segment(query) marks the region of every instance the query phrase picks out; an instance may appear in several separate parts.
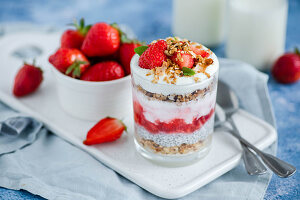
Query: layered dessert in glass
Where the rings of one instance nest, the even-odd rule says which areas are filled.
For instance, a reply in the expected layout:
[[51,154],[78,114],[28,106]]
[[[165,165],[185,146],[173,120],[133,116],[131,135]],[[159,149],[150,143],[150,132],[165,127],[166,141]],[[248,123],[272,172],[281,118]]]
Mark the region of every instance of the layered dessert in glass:
[[219,64],[218,60],[214,53],[202,45],[197,43],[175,37],[170,37],[163,40],[154,41],[146,47],[144,52],[139,55],[137,54],[131,59],[131,65],[133,92],[134,121],[135,131],[134,138],[137,149],[144,157],[161,163],[172,164],[186,164],[195,161],[204,156],[208,153],[211,144],[214,122],[214,118]]

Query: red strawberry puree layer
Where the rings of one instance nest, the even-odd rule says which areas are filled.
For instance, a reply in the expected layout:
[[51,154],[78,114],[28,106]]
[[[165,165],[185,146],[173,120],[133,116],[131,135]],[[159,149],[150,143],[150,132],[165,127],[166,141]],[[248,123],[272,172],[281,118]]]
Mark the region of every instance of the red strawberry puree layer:
[[162,122],[158,120],[155,121],[155,123],[148,121],[145,117],[144,112],[145,112],[142,106],[136,101],[133,102],[134,106],[134,118],[135,122],[141,126],[142,126],[151,133],[153,133],[153,134],[162,132],[167,133],[192,133],[197,130],[201,128],[213,115],[214,113],[214,109],[212,108],[208,114],[200,117],[198,118],[194,118],[192,122],[187,124],[184,119],[175,118],[166,122]]

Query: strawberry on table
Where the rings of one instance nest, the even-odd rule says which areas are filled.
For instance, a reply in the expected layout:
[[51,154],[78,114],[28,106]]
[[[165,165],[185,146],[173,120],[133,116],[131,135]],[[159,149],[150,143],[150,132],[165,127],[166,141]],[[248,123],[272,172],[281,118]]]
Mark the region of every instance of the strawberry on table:
[[69,75],[75,78],[80,78],[81,74],[90,66],[89,62],[85,56],[85,55],[81,53],[78,49],[60,48],[54,54],[49,57],[49,62],[57,69],[61,72],[67,75]]
[[120,45],[120,39],[119,30],[108,24],[103,22],[99,23],[94,24],[88,32],[85,38],[81,48],[82,52],[89,57],[100,56],[105,56],[110,55],[116,52],[118,49]]
[[190,68],[192,68],[194,64],[194,60],[192,56],[188,53],[182,53],[176,52],[172,55],[171,60],[175,63],[181,68],[185,67]]
[[76,21],[72,24],[70,24],[76,28],[76,30],[70,29],[66,30],[62,35],[61,40],[61,48],[72,48],[81,49],[81,47],[86,35],[89,30],[91,26],[92,25],[85,26],[84,19],[81,19],[79,23],[79,25]]
[[127,41],[121,44],[119,51],[119,58],[121,63],[125,70],[125,72],[127,75],[131,73],[130,66],[130,62],[135,53],[134,50],[137,46],[138,47],[142,45],[137,41],[132,40],[128,41]]
[[166,41],[162,40],[160,40],[155,43],[150,45],[149,45],[148,49],[146,46],[141,46],[137,48],[136,49],[135,52],[137,52],[136,50],[145,47],[146,50],[140,54],[139,62],[139,66],[142,68],[149,69],[153,69],[153,68],[162,66],[163,62],[166,61],[167,57],[164,52],[167,48],[167,44]]
[[124,70],[120,64],[114,61],[105,61],[96,64],[87,69],[85,73],[84,72],[80,79],[82,80],[89,81],[108,81],[118,79],[124,77],[125,73],[124,74]]
[[126,131],[126,127],[123,122],[115,118],[107,117],[101,120],[88,131],[86,139],[83,143],[86,145],[100,144],[101,143],[114,141],[120,138],[124,130]]
[[41,83],[43,79],[43,75],[42,71],[38,66],[37,68],[33,62],[32,66],[31,64],[24,63],[24,64],[20,69],[15,77],[13,90],[13,94],[17,97],[21,97],[29,94],[32,93],[37,90]]
[[272,70],[273,77],[279,82],[282,83],[293,83],[299,80],[300,78],[300,53],[298,49],[297,50],[296,48],[295,53],[287,53],[278,58],[278,59],[274,64]]

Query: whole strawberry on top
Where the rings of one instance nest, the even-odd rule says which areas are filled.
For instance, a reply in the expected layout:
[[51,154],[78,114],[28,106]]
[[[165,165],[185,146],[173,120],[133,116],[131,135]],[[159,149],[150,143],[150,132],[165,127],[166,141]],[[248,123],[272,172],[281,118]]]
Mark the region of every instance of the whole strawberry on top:
[[105,61],[96,64],[88,68],[83,74],[80,79],[82,80],[89,81],[108,81],[118,79],[124,77],[125,74],[123,69],[121,65],[114,61]]
[[130,62],[135,53],[134,50],[136,48],[140,46],[141,46],[142,43],[137,40],[131,40],[127,38],[125,34],[122,34],[121,41],[121,45],[119,51],[119,59],[125,71],[126,75],[130,74],[131,73],[130,66]]
[[272,70],[273,77],[279,82],[282,83],[293,83],[299,80],[300,78],[300,53],[298,49],[297,50],[296,48],[295,53],[287,53],[278,58],[277,60],[274,64]]
[[81,53],[78,49],[60,48],[54,54],[49,57],[49,62],[57,69],[61,72],[67,75],[71,76],[75,78],[80,78],[81,75],[89,66],[90,65],[88,60],[85,56],[85,55]]
[[[164,52],[167,48],[167,44],[165,40],[160,40],[152,44],[150,44],[148,48],[144,46],[139,47],[135,49],[135,52],[139,54],[140,54],[139,63],[139,66],[146,69],[153,69],[153,68],[162,66],[163,62],[166,61],[167,57]],[[146,49],[144,52],[143,50],[146,48]],[[140,50],[142,50],[141,53],[140,52]]]
[[123,122],[115,118],[107,117],[100,121],[88,131],[86,139],[83,143],[86,145],[100,144],[101,143],[114,141],[120,138],[123,132],[127,129]]
[[72,24],[69,24],[76,28],[76,30],[70,29],[66,30],[62,35],[61,40],[61,48],[72,48],[81,49],[81,47],[87,33],[91,27],[91,25],[89,25],[85,26],[84,19],[82,18],[79,23],[79,25],[76,21]]
[[43,79],[43,74],[42,70],[38,67],[36,67],[34,61],[33,64],[24,63],[24,64],[17,73],[15,77],[13,89],[13,94],[17,97],[21,97],[29,94],[32,93],[37,90],[41,83]]
[[84,54],[89,57],[100,56],[105,56],[110,55],[116,52],[118,49],[120,45],[120,39],[119,30],[111,25],[107,24],[108,23],[100,22],[102,23],[98,23],[94,24],[88,32],[86,36],[82,45],[81,49]]

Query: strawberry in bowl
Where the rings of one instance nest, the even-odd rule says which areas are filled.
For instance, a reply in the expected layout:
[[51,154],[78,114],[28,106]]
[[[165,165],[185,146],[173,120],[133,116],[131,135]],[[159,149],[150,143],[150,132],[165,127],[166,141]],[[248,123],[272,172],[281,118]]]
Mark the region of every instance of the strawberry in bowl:
[[[135,53],[133,50],[141,44],[136,40],[129,40],[116,24],[110,24],[102,22],[89,26],[84,26],[82,20],[79,25],[74,26],[78,28],[70,33],[70,30],[65,31],[61,39],[61,47],[56,50],[53,54],[49,56],[49,61],[53,66],[51,68],[56,79],[58,98],[61,106],[66,112],[75,117],[86,120],[95,121],[109,115],[115,117],[121,118],[131,111],[131,101],[130,66],[131,59]],[[73,35],[81,35],[84,41],[80,41],[79,37]]]

